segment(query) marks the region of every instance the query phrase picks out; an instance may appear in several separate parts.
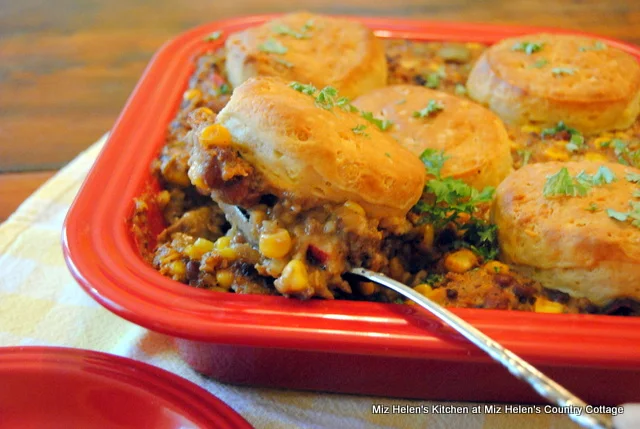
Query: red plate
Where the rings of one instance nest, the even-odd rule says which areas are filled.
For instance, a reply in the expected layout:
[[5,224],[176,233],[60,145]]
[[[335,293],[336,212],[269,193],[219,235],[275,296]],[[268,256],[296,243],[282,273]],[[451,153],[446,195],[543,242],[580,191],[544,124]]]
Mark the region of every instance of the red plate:
[[203,389],[186,380],[161,369],[133,360],[98,352],[67,348],[41,347],[10,347],[0,349],[0,425],[7,428],[33,429],[38,428],[60,429],[79,428],[114,429],[138,429],[143,428],[166,429],[210,428],[223,429],[251,429],[250,425],[232,409]]
[[[259,16],[217,22],[186,32],[164,46],[154,58],[121,115],[107,143],[73,205],[65,222],[64,247],[67,263],[81,286],[102,305],[134,323],[178,338],[179,349],[187,362],[199,371],[224,381],[246,384],[433,399],[500,401],[539,401],[538,396],[468,342],[413,306],[374,303],[313,300],[306,302],[281,297],[220,294],[190,287],[163,277],[140,258],[128,224],[133,208],[132,199],[157,186],[148,167],[163,145],[166,127],[176,112],[194,66],[193,56],[223,43],[222,38],[214,44],[203,41],[204,36],[216,30],[228,34],[265,21],[271,17]],[[454,312],[593,403],[615,404],[627,401],[640,401],[640,318],[584,315],[555,315],[489,310],[461,309]],[[549,29],[387,19],[357,18],[375,30],[379,36],[427,40],[448,40],[492,43],[506,37],[541,31],[570,32]],[[640,58],[639,48],[610,39],[609,43]]]

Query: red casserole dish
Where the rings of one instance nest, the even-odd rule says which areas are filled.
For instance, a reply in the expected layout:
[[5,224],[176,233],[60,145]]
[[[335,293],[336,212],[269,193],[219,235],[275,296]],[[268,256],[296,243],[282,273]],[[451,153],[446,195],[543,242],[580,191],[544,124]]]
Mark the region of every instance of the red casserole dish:
[[[63,233],[65,258],[76,280],[96,300],[116,314],[143,327],[175,337],[180,354],[195,370],[224,382],[301,389],[429,399],[516,402],[540,402],[534,392],[453,331],[413,306],[360,302],[310,300],[305,302],[282,297],[223,294],[193,288],[164,277],[141,259],[129,227],[134,198],[158,187],[148,167],[164,143],[166,127],[176,112],[188,80],[194,70],[193,57],[216,46],[202,39],[214,30],[228,34],[265,21],[272,16],[255,16],[216,22],[187,32],[166,44],[154,57],[116,124],[109,139],[68,214]],[[609,316],[540,314],[491,310],[458,309],[454,312],[526,359],[590,403],[610,405],[640,400],[640,319]],[[443,41],[470,41],[490,44],[507,37],[542,31],[569,33],[561,30],[389,19],[356,18],[375,30],[380,37]],[[640,49],[613,39],[607,42],[640,58]],[[160,220],[151,229],[160,232]]]

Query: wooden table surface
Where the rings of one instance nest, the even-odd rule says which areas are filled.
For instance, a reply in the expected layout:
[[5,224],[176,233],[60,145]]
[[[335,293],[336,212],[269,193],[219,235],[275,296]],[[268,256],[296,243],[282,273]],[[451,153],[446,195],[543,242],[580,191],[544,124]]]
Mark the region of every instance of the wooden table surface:
[[196,0],[172,1],[168,0],[0,0],[0,222],[43,182],[111,127],[152,54],[162,43],[186,29],[210,21],[238,15],[280,12],[304,9],[315,12],[420,18],[565,27],[618,38],[640,45],[640,0],[558,0],[550,1],[398,0],[385,2],[366,0],[241,0],[226,1]]

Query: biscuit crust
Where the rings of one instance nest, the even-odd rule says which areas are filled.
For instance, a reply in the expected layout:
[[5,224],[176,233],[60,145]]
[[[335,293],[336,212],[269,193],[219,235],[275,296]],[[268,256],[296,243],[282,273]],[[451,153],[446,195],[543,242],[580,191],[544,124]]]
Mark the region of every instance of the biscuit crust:
[[[489,48],[479,59],[470,73],[467,83],[468,92],[471,98],[487,106],[501,117],[506,123],[516,125],[534,124],[549,127],[561,121],[585,134],[599,133],[603,131],[628,128],[635,120],[640,112],[640,65],[636,59],[625,52],[598,40],[582,36],[549,34],[534,34],[515,38],[506,39]],[[528,53],[524,51],[525,44],[537,44],[536,51]]]
[[235,90],[228,104],[217,117],[217,122],[230,131],[235,146],[244,160],[248,161],[279,192],[312,202],[344,202],[349,200],[359,203],[371,217],[404,217],[421,196],[426,176],[424,166],[417,157],[359,115],[336,106],[326,109],[317,105],[314,97],[297,91],[275,78],[255,78],[249,80]]
[[332,86],[338,89],[342,95],[352,98],[375,88],[384,86],[387,81],[387,64],[382,41],[375,36],[373,32],[362,24],[354,21],[302,12],[285,15],[261,25],[230,35],[226,42],[227,59],[226,68],[229,80],[235,88],[251,77],[262,76],[278,77],[287,82],[294,81],[313,84],[317,87]]
[[[502,259],[549,288],[561,290],[575,297],[585,297],[598,305],[605,305],[615,298],[630,298],[640,301],[640,229],[630,223],[613,219],[605,212],[608,208],[622,212],[630,211],[630,201],[639,201],[632,195],[640,187],[624,178],[630,173],[639,174],[639,170],[619,164],[582,161],[563,163],[552,162],[528,165],[512,174],[498,187],[492,210],[492,217],[497,226]],[[593,175],[603,164],[617,176],[613,183],[592,187],[586,196],[566,196],[544,197],[543,190],[547,177],[556,173],[565,166],[573,177],[582,171]]]
[[[489,186],[496,186],[512,171],[511,143],[504,125],[498,117],[487,109],[469,100],[416,85],[395,85],[375,90],[354,100],[354,105],[366,111],[372,111],[374,115],[390,119],[394,123],[389,132],[399,143],[418,156],[428,149],[442,150],[448,158],[442,170],[442,175],[458,178],[479,189]],[[414,113],[425,108],[432,101],[443,108],[425,117],[414,117]]]

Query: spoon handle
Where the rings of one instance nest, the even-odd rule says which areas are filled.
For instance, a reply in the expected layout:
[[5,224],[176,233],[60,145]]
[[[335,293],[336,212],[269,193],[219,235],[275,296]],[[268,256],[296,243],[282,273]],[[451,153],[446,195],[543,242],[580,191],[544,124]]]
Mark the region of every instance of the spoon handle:
[[[569,418],[584,428],[595,429],[609,429],[613,428],[610,416],[586,413],[585,409],[586,403],[527,362],[448,310],[405,285],[382,274],[361,268],[354,268],[350,272],[390,288],[424,308],[432,313],[508,369],[514,376],[526,382],[548,401],[561,407],[566,407]],[[568,412],[571,410],[580,410],[580,414]]]

